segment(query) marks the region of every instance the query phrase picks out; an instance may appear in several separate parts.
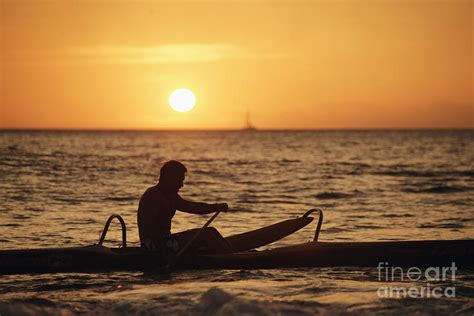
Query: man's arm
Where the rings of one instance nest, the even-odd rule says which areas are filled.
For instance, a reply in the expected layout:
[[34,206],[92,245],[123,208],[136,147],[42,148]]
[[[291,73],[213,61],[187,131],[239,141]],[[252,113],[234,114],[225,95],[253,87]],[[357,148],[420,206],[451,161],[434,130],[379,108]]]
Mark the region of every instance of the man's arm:
[[227,203],[223,203],[209,204],[206,203],[189,201],[182,198],[178,194],[177,203],[177,209],[184,212],[196,214],[207,214],[212,213],[218,211],[222,211],[226,212],[228,209]]

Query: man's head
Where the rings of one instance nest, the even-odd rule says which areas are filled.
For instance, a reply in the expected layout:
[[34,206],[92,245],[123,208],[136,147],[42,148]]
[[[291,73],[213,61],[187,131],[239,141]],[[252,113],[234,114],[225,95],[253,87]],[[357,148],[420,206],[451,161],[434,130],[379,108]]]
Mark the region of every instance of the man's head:
[[185,174],[187,171],[186,167],[180,162],[175,160],[171,160],[164,163],[160,170],[160,176],[159,183],[162,188],[169,191],[177,193],[183,185],[185,177]]

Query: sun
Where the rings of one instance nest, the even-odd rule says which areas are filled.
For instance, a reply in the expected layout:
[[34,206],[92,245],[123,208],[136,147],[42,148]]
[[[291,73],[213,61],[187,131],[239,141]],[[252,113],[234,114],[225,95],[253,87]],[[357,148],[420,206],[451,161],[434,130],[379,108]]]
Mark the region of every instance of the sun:
[[178,89],[174,91],[173,91],[170,96],[168,101],[169,101],[170,106],[176,111],[181,112],[187,112],[193,109],[195,105],[196,101],[196,99],[192,91],[188,89]]

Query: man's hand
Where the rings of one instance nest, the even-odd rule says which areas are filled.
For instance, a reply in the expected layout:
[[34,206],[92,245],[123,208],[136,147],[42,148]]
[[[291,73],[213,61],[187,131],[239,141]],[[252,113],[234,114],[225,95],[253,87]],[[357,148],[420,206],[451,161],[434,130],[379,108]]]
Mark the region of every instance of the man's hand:
[[220,211],[227,212],[228,210],[228,204],[226,203],[216,203],[218,204],[214,204],[214,210],[216,211]]

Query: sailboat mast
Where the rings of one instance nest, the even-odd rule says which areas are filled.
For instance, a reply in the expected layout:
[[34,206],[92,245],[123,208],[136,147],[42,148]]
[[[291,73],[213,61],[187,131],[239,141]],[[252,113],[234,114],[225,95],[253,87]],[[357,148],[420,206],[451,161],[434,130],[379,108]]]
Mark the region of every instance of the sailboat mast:
[[244,130],[249,131],[255,131],[256,129],[252,124],[250,118],[250,112],[248,108],[247,107],[246,118],[246,128],[245,126]]
[[247,108],[246,119],[246,127],[248,128],[252,128],[252,126],[250,120],[250,113],[248,109]]

